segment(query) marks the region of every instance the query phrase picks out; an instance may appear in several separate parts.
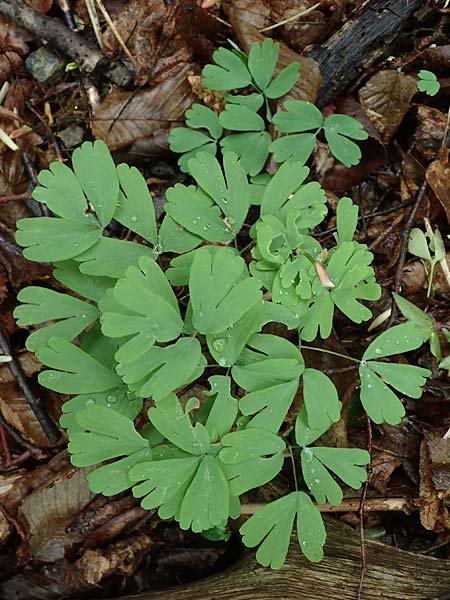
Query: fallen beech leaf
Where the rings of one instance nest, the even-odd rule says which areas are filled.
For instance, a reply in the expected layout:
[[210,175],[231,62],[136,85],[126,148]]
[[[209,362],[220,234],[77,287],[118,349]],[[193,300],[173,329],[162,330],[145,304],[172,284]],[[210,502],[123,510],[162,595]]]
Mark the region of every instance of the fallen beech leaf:
[[417,118],[418,124],[413,136],[414,152],[419,154],[423,158],[427,160],[434,160],[440,150],[446,126],[446,117],[440,110],[424,105],[417,106]]
[[359,94],[362,106],[365,110],[367,115],[374,124],[381,136],[384,143],[388,143],[393,137],[410,106],[411,99],[416,92],[416,79],[393,70],[384,70],[371,77],[367,83],[360,90]]
[[[261,0],[231,0],[228,10],[228,16],[241,45],[243,50],[247,52],[254,41],[262,42],[266,37],[258,31],[266,25],[266,20],[270,15],[269,7]],[[317,97],[322,84],[322,80],[317,63],[312,59],[299,55],[284,43],[280,42],[280,52],[277,72],[295,61],[300,62],[300,79],[289,94],[284,97],[283,101],[287,99],[300,99],[314,103]]]
[[96,109],[93,131],[94,136],[104,140],[112,151],[127,146],[141,138],[150,138],[154,132],[168,127],[176,121],[181,121],[184,113],[196,99],[188,83],[187,76],[193,65],[185,64],[179,64],[176,72],[172,72],[164,81],[154,87],[134,93],[115,88]]
[[450,163],[447,156],[433,162],[429,165],[426,171],[426,177],[427,181],[437,198],[445,212],[449,224],[450,222]]

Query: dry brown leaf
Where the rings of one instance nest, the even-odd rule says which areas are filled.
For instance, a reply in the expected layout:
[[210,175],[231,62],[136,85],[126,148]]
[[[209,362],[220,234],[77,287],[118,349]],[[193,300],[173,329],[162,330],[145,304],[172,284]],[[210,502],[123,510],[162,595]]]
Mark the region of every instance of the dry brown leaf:
[[426,160],[435,160],[441,147],[446,126],[446,117],[440,110],[424,105],[417,106],[417,118],[418,124],[413,136],[414,150],[421,157]]
[[371,77],[369,81],[361,88],[359,94],[361,103],[367,115],[374,124],[381,136],[384,143],[388,143],[396,132],[407,111],[409,110],[411,100],[416,91],[416,79],[393,70],[384,70]]
[[[266,20],[270,15],[270,10],[262,0],[231,0],[228,10],[228,16],[241,45],[243,50],[247,52],[254,41],[262,42],[265,38],[259,31],[267,24]],[[281,42],[279,61],[279,68],[281,69],[295,61],[300,62],[300,79],[293,89],[285,98],[306,100],[314,103],[318,95],[322,82],[318,65],[314,60],[300,55],[288,47],[285,43]]]
[[448,159],[448,151],[446,156],[433,162],[429,165],[426,171],[426,178],[428,183],[435,194],[443,209],[446,215],[448,223],[450,223],[450,163]]
[[73,467],[69,467],[55,478],[50,485],[41,486],[26,497],[21,504],[20,511],[21,517],[28,523],[30,550],[34,559],[46,562],[53,562],[63,558],[67,549],[82,538],[74,532],[65,532],[69,521],[77,514],[91,501],[94,496],[88,487],[86,475],[91,469],[77,469]]
[[380,494],[386,495],[390,478],[392,474],[401,464],[400,459],[392,453],[380,451],[378,452],[374,452],[371,459],[371,466],[369,482]]
[[10,535],[11,531],[10,525],[1,512],[0,514],[0,546],[4,544],[8,539]]
[[420,497],[422,501],[420,512],[421,523],[426,529],[436,531],[442,531],[445,518],[444,512],[447,510],[442,501],[442,499],[450,494],[450,439],[443,439],[444,432],[433,431],[426,433],[421,444],[420,453]]
[[173,123],[181,122],[185,112],[195,100],[187,79],[188,72],[192,69],[192,65],[184,63],[179,65],[176,72],[172,73],[163,81],[154,87],[133,93],[114,88],[96,110],[93,131],[95,137],[103,139],[112,151],[127,146],[141,138],[150,138],[154,132],[167,128]]
[[[17,356],[18,360],[22,368],[27,376],[30,377],[41,370],[42,364],[38,360],[34,354],[30,352],[25,352]],[[6,383],[10,383],[15,381],[15,379],[7,365],[8,364],[0,364],[0,384]]]

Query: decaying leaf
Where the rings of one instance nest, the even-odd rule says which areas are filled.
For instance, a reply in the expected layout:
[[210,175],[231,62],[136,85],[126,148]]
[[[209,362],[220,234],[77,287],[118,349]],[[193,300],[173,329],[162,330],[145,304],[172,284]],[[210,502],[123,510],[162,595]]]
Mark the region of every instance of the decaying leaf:
[[0,514],[0,546],[4,544],[8,539],[10,534],[10,526],[8,522],[1,512]]
[[196,99],[186,78],[193,66],[182,62],[167,78],[160,83],[151,88],[132,93],[115,88],[111,92],[99,106],[95,114],[96,120],[93,127],[94,137],[103,139],[112,151],[127,146],[141,138],[150,138],[154,132],[169,127],[171,123],[181,120],[184,113]]
[[410,106],[411,99],[416,92],[416,81],[413,77],[405,75],[395,70],[385,70],[379,72],[371,78],[359,92],[360,99],[368,117],[370,118],[381,135],[383,142],[388,143],[393,137]]
[[447,497],[450,492],[450,440],[443,437],[445,431],[431,431],[426,433],[421,444],[420,453],[420,496],[423,502],[420,511],[420,517],[422,525],[427,529],[437,531],[442,531],[445,518],[444,514],[447,510],[443,502],[443,498]]
[[450,163],[448,159],[448,150],[445,156],[443,156],[429,165],[426,171],[426,178],[428,183],[434,192],[446,215],[448,223],[450,223]]
[[[264,35],[258,31],[265,26],[270,10],[262,0],[231,0],[228,12],[229,17],[243,50],[247,52],[254,41],[260,42],[264,40]],[[278,66],[277,72],[295,61],[300,62],[300,79],[290,93],[286,95],[285,99],[297,99],[314,102],[320,90],[322,80],[317,63],[312,59],[299,55],[288,47],[285,43],[281,42]]]
[[446,126],[446,117],[442,112],[435,108],[420,104],[417,108],[417,127],[414,133],[413,139],[414,145],[414,151],[420,155],[424,160],[435,160],[442,144],[443,139]]
[[66,528],[71,518],[86,506],[94,496],[89,490],[86,478],[88,469],[78,469],[70,467],[58,475],[50,485],[40,487],[27,496],[22,503],[20,510],[21,514],[28,524],[30,549],[34,559],[46,562],[53,562],[64,557],[66,549],[81,539],[76,533],[67,533]]

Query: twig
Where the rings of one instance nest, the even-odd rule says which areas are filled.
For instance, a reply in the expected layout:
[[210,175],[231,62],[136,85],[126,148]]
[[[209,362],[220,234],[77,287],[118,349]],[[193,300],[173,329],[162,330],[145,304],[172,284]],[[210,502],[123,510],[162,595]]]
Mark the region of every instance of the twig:
[[301,17],[308,15],[321,6],[322,0],[312,6],[299,12],[291,17],[272,25],[259,30],[260,33],[266,32],[282,26],[287,24]]
[[0,411],[0,423],[4,428],[16,442],[18,444],[23,447],[27,449],[31,456],[38,458],[36,459],[42,458],[42,451],[27,441],[7,423],[2,416]]
[[10,466],[11,461],[12,459],[10,450],[8,442],[6,435],[6,431],[4,426],[0,423],[0,439],[5,459],[4,464],[6,467]]
[[98,44],[101,50],[103,50],[103,41],[99,21],[94,2],[94,0],[84,0],[85,6],[86,6],[91,23]]
[[[415,498],[410,499],[402,497],[395,497],[391,498],[381,497],[376,497],[372,498],[367,498],[364,503],[365,512],[377,511],[390,512],[398,512],[412,507],[419,506],[420,500]],[[343,500],[339,506],[335,506],[328,503],[317,505],[317,508],[323,513],[358,512],[361,502],[360,498],[348,498]],[[267,504],[261,503],[246,503],[241,506],[241,515],[252,515],[265,506]]]
[[13,525],[20,537],[23,543],[26,543],[27,540],[26,535],[22,528],[16,519],[10,515],[1,503],[0,504],[0,511],[3,515],[5,519]]
[[35,415],[50,443],[56,443],[61,435],[58,429],[45,410],[40,398],[34,394],[29,384],[26,376],[20,364],[13,355],[6,333],[0,324],[0,350],[6,355],[11,356],[11,361],[6,364],[9,369],[16,380],[17,384],[25,398],[31,409]]
[[370,475],[371,471],[372,445],[373,441],[372,436],[372,430],[370,418],[366,415],[368,442],[367,446],[370,457],[370,460],[368,468],[368,475],[362,491],[360,502],[358,509],[360,535],[361,555],[361,566],[357,600],[362,600],[362,593],[365,577],[367,570],[367,561],[364,530],[364,514],[366,507],[365,505],[366,501]]
[[35,34],[37,38],[46,40],[55,48],[75,62],[87,73],[102,73],[111,81],[120,86],[129,86],[133,80],[133,74],[127,66],[119,60],[115,59],[111,61],[104,54],[87,42],[77,33],[68,29],[61,21],[36,12],[21,0],[0,0],[0,12],[6,15],[31,32]]
[[0,204],[7,203],[13,201],[26,200],[30,200],[32,199],[32,195],[28,193],[21,193],[23,194],[10,195],[0,196]]
[[122,49],[128,57],[134,65],[134,59],[127,47],[120,34],[114,24],[102,1],[103,0],[96,0],[97,5],[102,13],[105,20]]
[[70,4],[69,0],[58,0],[59,6],[63,14],[65,22],[72,31],[77,31],[77,27],[72,10]]

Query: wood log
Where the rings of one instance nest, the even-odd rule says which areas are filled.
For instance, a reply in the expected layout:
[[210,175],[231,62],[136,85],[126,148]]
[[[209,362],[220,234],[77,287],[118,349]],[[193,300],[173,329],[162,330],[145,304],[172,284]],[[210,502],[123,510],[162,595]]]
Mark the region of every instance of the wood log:
[[363,72],[368,57],[377,49],[387,45],[387,41],[402,30],[411,18],[414,12],[423,5],[423,0],[375,0],[362,9],[340,29],[325,42],[304,54],[313,59],[318,63],[323,80],[323,84],[316,103],[322,109],[344,92],[359,76]]
[[[254,550],[244,550],[235,564],[223,572],[189,584],[122,598],[122,600],[329,600],[337,596],[341,600],[356,600],[360,574],[360,540],[357,532],[333,519],[326,519],[328,535],[323,562],[313,565],[302,557],[297,540],[293,538],[286,563],[281,570],[275,571],[262,567],[256,563]],[[383,598],[391,600],[436,600],[443,597],[450,589],[450,561],[436,559],[423,555],[406,552],[369,539],[366,543],[367,568],[362,595],[363,600],[379,600]]]

